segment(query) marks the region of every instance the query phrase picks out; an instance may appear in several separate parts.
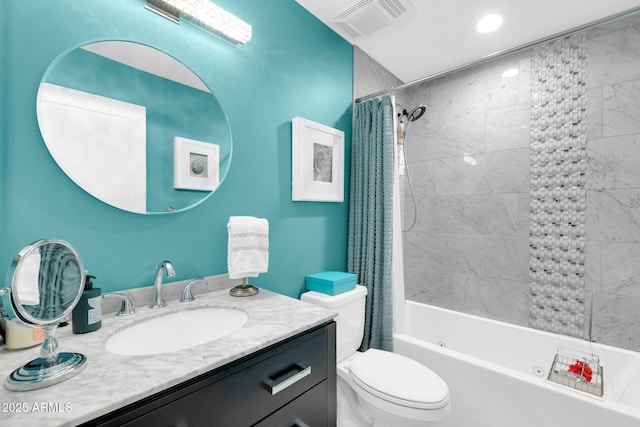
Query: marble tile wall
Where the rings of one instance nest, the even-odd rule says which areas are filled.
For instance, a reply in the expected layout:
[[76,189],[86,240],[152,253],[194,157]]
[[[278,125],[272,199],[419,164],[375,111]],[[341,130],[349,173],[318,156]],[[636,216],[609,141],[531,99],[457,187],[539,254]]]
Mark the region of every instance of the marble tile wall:
[[390,88],[400,85],[402,82],[396,77],[356,46],[354,46],[354,99],[355,99]]
[[[404,106],[427,105],[428,113],[412,125],[405,145],[417,214],[416,226],[404,234],[406,298],[516,324],[528,325],[529,276],[530,152],[531,52],[526,51],[396,93],[397,101]],[[640,16],[631,16],[587,30],[587,191],[585,277],[586,301],[587,319],[591,300],[594,304],[593,339],[597,341],[640,352]],[[357,98],[402,83],[355,47],[355,90]],[[405,225],[409,226],[414,210],[405,175]],[[500,77],[507,68],[517,68],[520,74],[509,79]]]
[[[409,89],[403,94],[411,104],[426,103],[428,111],[423,120],[412,125],[406,148],[418,215],[414,228],[405,234],[405,273],[407,298],[486,317],[527,326],[529,246],[530,200],[530,135],[531,69],[529,51]],[[640,350],[640,211],[640,16],[632,16],[587,31],[587,188],[585,278],[586,297],[585,318],[590,319],[590,303],[593,298],[593,340],[629,349]],[[503,79],[500,74],[509,67],[519,68],[519,75],[511,80]],[[407,203],[407,217],[412,216],[411,203]],[[585,325],[585,335],[589,332],[589,321]]]
[[[527,326],[529,253],[530,109],[530,52],[524,52],[407,89],[403,95],[413,104],[427,104],[427,114],[419,121],[412,123],[405,145],[410,180],[417,212],[417,220],[414,227],[404,233],[405,291],[407,298],[469,313]],[[405,179],[405,226],[413,214],[409,184]],[[505,70],[516,68],[519,75],[512,77],[501,77]]]
[[587,238],[586,271],[587,289],[593,292],[594,313],[593,318],[593,338],[597,341],[633,350],[640,351],[640,120],[640,15],[635,15],[587,31],[587,85],[588,89],[587,194],[586,234]]

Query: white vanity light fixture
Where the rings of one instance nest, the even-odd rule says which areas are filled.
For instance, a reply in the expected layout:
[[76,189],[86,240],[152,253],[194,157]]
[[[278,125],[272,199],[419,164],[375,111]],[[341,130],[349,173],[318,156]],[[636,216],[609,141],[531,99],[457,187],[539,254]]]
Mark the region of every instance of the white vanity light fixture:
[[503,22],[502,16],[495,14],[490,14],[485,16],[479,20],[476,26],[476,30],[481,33],[487,33],[491,32],[495,30],[501,26]]
[[154,12],[176,23],[180,24],[180,18],[184,18],[197,25],[211,32],[221,36],[235,44],[239,43],[244,44],[250,40],[252,35],[252,27],[235,16],[207,0],[145,0],[145,8]]

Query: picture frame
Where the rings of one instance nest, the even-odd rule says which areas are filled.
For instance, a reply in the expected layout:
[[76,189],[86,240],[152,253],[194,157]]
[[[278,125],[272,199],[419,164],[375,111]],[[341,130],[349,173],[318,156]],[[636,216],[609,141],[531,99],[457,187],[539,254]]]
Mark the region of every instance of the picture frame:
[[220,149],[219,145],[176,136],[174,139],[174,189],[184,190],[211,191],[216,189],[219,184],[219,153]]
[[296,116],[292,121],[292,201],[344,202],[344,132],[340,130]]

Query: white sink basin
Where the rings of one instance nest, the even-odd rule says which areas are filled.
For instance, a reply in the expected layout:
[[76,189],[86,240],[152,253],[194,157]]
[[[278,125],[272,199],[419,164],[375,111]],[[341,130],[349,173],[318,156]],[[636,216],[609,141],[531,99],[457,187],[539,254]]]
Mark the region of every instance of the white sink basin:
[[196,346],[230,334],[242,327],[248,319],[248,315],[243,311],[230,308],[217,308],[209,307],[203,308],[179,311],[156,317],[141,322],[118,332],[109,337],[105,346],[109,352],[124,355],[148,355],[172,352]]

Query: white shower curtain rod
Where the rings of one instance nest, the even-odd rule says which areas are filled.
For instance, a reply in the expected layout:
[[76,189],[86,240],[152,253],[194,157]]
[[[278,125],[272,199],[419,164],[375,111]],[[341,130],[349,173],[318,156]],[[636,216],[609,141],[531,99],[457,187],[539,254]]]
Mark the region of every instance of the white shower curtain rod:
[[394,87],[361,97],[355,99],[355,103],[357,103],[388,94],[439,78],[456,72],[461,71],[497,58],[509,55],[555,39],[569,35],[601,24],[623,18],[638,12],[640,12],[640,5],[631,9],[614,14],[562,32],[557,33],[547,37],[509,49],[491,54],[481,58],[459,66],[455,67]]

